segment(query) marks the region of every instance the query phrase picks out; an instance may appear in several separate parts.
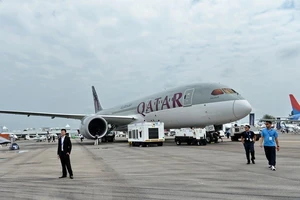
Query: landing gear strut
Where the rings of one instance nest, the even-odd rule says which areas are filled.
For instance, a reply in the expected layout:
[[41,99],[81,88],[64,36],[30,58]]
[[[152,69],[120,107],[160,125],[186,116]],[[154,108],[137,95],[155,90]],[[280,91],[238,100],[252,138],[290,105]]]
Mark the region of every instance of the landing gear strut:
[[115,138],[115,133],[112,133],[112,131],[116,128],[118,127],[115,125],[111,125],[110,123],[109,128],[109,129],[106,134],[106,135],[101,138],[101,141],[104,142],[114,142]]

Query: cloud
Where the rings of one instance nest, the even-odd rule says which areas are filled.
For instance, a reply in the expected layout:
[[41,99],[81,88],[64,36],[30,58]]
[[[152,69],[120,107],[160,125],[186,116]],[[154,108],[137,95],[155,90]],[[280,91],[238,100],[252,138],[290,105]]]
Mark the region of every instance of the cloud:
[[[288,97],[289,92],[300,98],[300,93],[295,80],[299,79],[299,68],[296,61],[299,60],[300,1],[267,0],[241,1],[182,0],[162,1],[156,0],[139,2],[128,0],[118,2],[91,0],[87,2],[58,0],[54,1],[14,1],[2,0],[0,4],[0,62],[1,82],[0,89],[2,94],[1,109],[11,109],[54,112],[85,113],[94,112],[90,88],[93,84],[98,91],[102,104],[106,107],[113,106],[175,86],[192,82],[221,82],[234,88],[249,100],[255,109],[257,117],[266,113],[277,115],[287,115],[291,110]],[[0,125],[19,128],[31,126],[55,126],[69,124],[76,127],[78,122],[57,119],[51,120],[46,118],[0,115]]]
[[280,7],[282,9],[298,9],[300,8],[299,1],[291,0],[285,0]]

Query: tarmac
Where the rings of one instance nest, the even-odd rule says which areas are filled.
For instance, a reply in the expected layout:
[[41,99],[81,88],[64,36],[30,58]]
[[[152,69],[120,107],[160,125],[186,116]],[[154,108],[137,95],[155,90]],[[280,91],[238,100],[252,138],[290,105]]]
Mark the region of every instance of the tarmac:
[[58,179],[61,174],[61,166],[56,154],[57,150],[57,143],[26,141],[17,141],[20,147],[20,151],[9,151],[5,146],[0,149],[0,199],[37,200],[83,200],[102,199],[106,200],[119,199],[135,199],[194,200],[199,199],[248,200],[300,199],[300,192],[299,188],[300,178],[299,170],[300,166],[300,135],[280,134],[279,137],[281,149],[277,154],[277,171],[271,171],[266,160],[263,149],[259,147],[259,143],[255,142],[256,158],[256,164],[247,165],[243,147],[240,142],[232,142],[228,139],[216,144],[209,144],[205,146],[189,146],[184,144],[177,146],[173,139],[168,139],[162,147],[129,147],[127,142],[118,141],[114,143],[102,143],[98,146],[94,146],[92,141],[85,140],[83,143],[76,139],[72,140],[73,146],[71,157],[71,162],[74,173],[74,179]]

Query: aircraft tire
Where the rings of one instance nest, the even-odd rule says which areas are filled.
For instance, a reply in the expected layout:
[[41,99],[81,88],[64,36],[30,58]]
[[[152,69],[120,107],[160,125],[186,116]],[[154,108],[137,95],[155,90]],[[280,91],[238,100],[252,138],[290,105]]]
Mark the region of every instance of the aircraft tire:
[[212,141],[212,139],[210,135],[206,137],[206,141],[209,145]]
[[214,140],[215,143],[218,143],[218,137],[215,137]]

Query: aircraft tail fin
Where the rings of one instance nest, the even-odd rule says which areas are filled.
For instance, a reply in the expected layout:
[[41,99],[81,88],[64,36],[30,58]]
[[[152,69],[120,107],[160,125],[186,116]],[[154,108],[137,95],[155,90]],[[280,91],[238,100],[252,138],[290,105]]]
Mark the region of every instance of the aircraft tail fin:
[[294,96],[293,94],[288,95],[290,96],[291,106],[292,104],[293,114],[295,115],[296,114],[300,114],[300,106],[298,102]]
[[93,99],[94,101],[95,113],[99,112],[99,111],[103,110],[103,109],[98,98],[98,95],[97,94],[94,86],[92,86]]

